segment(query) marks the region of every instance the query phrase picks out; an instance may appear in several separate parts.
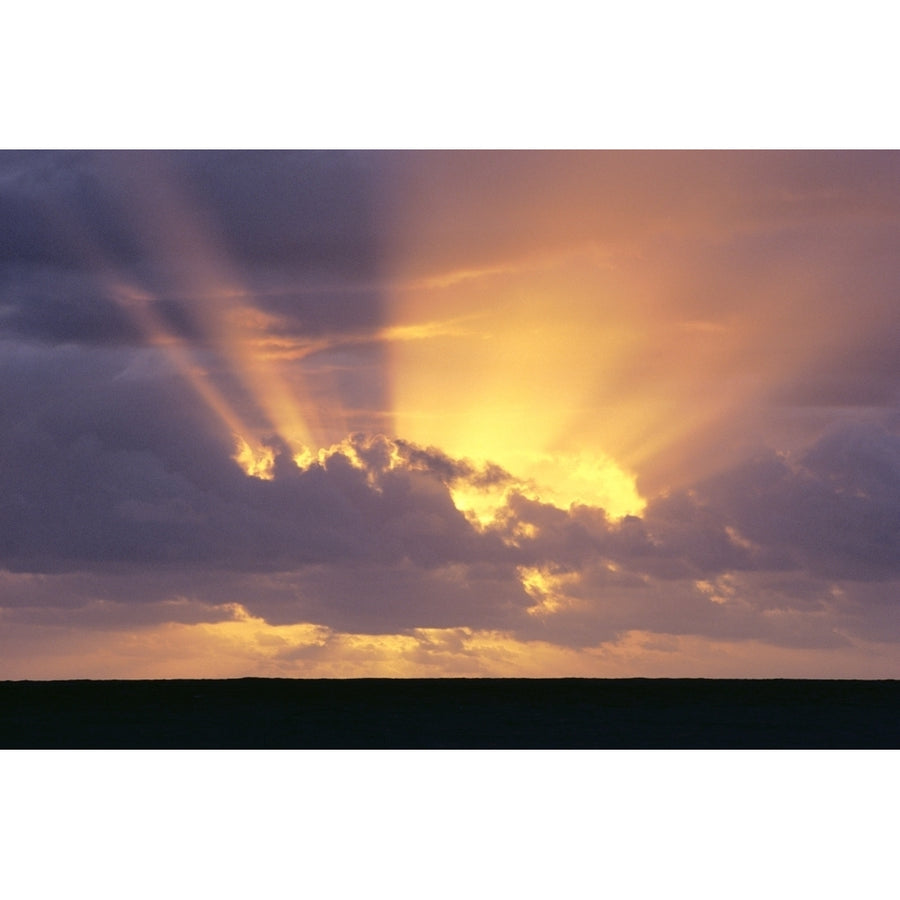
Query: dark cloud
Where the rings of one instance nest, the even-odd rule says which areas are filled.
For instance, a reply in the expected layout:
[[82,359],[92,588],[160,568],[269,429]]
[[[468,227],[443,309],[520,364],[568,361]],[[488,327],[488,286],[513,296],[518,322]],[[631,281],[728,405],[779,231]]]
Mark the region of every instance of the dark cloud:
[[192,202],[202,209],[229,258],[254,268],[275,266],[280,269],[368,281],[377,276],[380,260],[375,225],[380,153],[310,151],[221,151],[173,153],[165,157],[179,182],[184,185]]
[[383,296],[378,288],[348,284],[325,288],[314,286],[301,290],[277,287],[260,291],[254,296],[255,303],[261,308],[279,316],[278,324],[272,329],[274,334],[296,337],[346,336],[356,341],[369,335],[374,339],[376,330],[383,322]]
[[136,344],[144,338],[141,330],[127,311],[107,296],[105,290],[95,279],[61,268],[42,268],[26,271],[20,266],[4,268],[0,273],[0,333],[54,344],[65,343],[100,344]]
[[442,628],[465,627],[509,629],[520,623],[532,602],[509,567],[455,565],[424,568],[407,561],[392,565],[364,564],[335,567],[314,566],[297,573],[294,580],[295,594],[290,603],[273,602],[264,596],[249,607],[272,623],[281,624],[299,620],[324,624],[338,631],[369,634],[394,634],[416,628]]
[[105,167],[114,155],[105,153],[55,151],[29,152],[0,151],[0,212],[4,226],[0,247],[0,263],[92,272],[98,264],[100,250],[109,264],[121,267],[135,266],[141,259],[140,244],[136,241],[125,214],[126,197],[116,196],[109,182]]
[[514,476],[497,465],[490,463],[479,466],[468,460],[454,459],[437,448],[432,447],[422,448],[402,439],[395,439],[392,443],[410,468],[430,473],[449,486],[462,481],[478,489],[512,484],[515,480]]
[[773,453],[753,460],[697,489],[717,513],[748,539],[763,546],[777,548],[790,555],[798,566],[827,577],[875,580],[898,576],[900,567],[900,437],[879,427],[853,425],[833,430],[795,461]]
[[106,293],[105,277],[123,278],[147,292],[175,333],[192,340],[202,336],[192,318],[199,298],[183,294],[187,285],[197,286],[200,274],[240,280],[247,302],[280,314],[291,332],[307,335],[375,330],[383,321],[382,297],[378,289],[380,240],[374,217],[378,189],[378,155],[317,152],[5,152],[0,152],[0,283],[3,292],[4,328],[29,337],[50,340],[136,340],[135,329]]

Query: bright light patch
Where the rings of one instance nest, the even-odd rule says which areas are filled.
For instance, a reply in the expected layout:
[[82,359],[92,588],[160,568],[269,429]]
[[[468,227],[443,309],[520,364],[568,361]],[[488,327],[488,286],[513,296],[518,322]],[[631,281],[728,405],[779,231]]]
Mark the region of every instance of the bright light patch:
[[235,435],[236,447],[233,458],[248,476],[266,480],[272,480],[274,476],[274,452],[272,448],[262,445],[252,446],[243,438],[239,435]]
[[[646,503],[637,491],[635,476],[622,465],[615,446],[619,426],[609,411],[612,381],[636,356],[635,337],[620,311],[620,297],[608,303],[603,295],[606,262],[582,258],[523,259],[519,264],[442,279],[420,280],[394,292],[391,311],[397,327],[417,327],[421,340],[393,342],[389,348],[392,367],[393,417],[398,434],[423,446],[437,446],[455,458],[496,463],[519,480],[521,493],[565,509],[575,503],[602,507],[613,519],[642,512]],[[482,526],[490,523],[503,503],[503,492],[478,492],[454,485],[454,503]],[[456,331],[437,327],[452,320],[466,323]],[[422,321],[426,309],[433,327]]]
[[647,503],[638,493],[634,475],[630,474],[605,455],[581,453],[536,454],[528,468],[528,474],[538,485],[536,493],[545,502],[552,502],[563,509],[575,504],[601,507],[613,518],[620,518],[627,515],[640,515]]
[[519,578],[525,590],[536,603],[527,610],[530,615],[541,617],[547,616],[574,605],[577,601],[566,594],[567,587],[578,583],[580,576],[578,572],[554,572],[546,568],[534,567],[518,567]]
[[[610,518],[620,518],[629,515],[640,515],[647,503],[638,493],[634,476],[626,472],[607,457],[584,454],[544,454],[520,455],[510,468],[515,477],[513,482],[482,487],[465,483],[454,485],[450,491],[455,506],[479,527],[485,528],[495,523],[506,506],[510,493],[515,491],[531,499],[566,509],[576,504],[602,508]],[[524,531],[520,536],[533,536]]]
[[497,521],[499,513],[505,508],[510,490],[508,485],[481,488],[464,483],[450,488],[450,494],[456,508],[466,516],[472,524],[481,529],[491,526]]

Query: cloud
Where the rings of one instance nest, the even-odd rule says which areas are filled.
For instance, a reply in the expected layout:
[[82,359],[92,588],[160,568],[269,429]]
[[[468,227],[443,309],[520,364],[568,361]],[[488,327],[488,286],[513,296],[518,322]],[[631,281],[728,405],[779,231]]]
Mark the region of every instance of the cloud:
[[[131,354],[114,350],[102,355],[73,348],[61,353],[38,347],[11,351],[2,357],[1,483],[6,500],[0,513],[0,559],[8,569],[20,571],[62,571],[119,564],[216,567],[239,571],[290,568],[306,563],[363,560],[394,562],[408,558],[424,566],[479,559],[489,553],[480,546],[503,547],[499,538],[479,536],[454,505],[444,482],[434,473],[485,480],[495,476],[426,452],[380,439],[352,441],[327,453],[304,470],[298,469],[283,446],[273,445],[280,457],[273,483],[247,477],[231,458],[234,437],[214,419],[178,376],[167,369],[135,371]],[[391,469],[391,452],[404,464]]]
[[[634,630],[726,640],[762,640],[785,646],[839,647],[853,636],[874,638],[865,610],[872,604],[884,631],[899,624],[886,595],[864,585],[900,579],[900,439],[887,429],[856,425],[831,432],[795,459],[769,452],[694,487],[654,498],[642,515],[612,519],[601,509],[578,503],[564,509],[529,493],[528,484],[496,465],[481,465],[406,441],[356,434],[298,465],[275,440],[273,480],[248,477],[233,461],[230,437],[166,367],[135,367],[131,351],[28,348],[4,354],[1,490],[6,500],[0,513],[0,564],[18,581],[5,604],[51,623],[76,614],[82,624],[128,620],[127,607],[135,605],[134,624],[165,614],[181,621],[219,620],[232,602],[276,626],[311,623],[343,633],[395,634],[423,628],[472,628],[582,648],[613,641]],[[453,499],[460,486],[474,492],[501,490],[493,519],[482,521],[460,512]],[[55,577],[68,600],[57,602],[39,576]]]
[[379,239],[373,219],[378,160],[352,153],[226,152],[0,152],[0,284],[4,284],[5,325],[27,337],[48,340],[136,340],[135,327],[109,294],[109,278],[140,286],[177,334],[197,338],[197,291],[239,290],[248,304],[271,311],[303,335],[377,328],[383,324],[380,294],[377,289]]
[[781,549],[792,556],[795,564],[817,575],[858,580],[880,580],[900,573],[900,437],[878,426],[853,424],[830,431],[796,460],[772,453],[749,462],[698,488],[704,498],[746,538],[763,546]]

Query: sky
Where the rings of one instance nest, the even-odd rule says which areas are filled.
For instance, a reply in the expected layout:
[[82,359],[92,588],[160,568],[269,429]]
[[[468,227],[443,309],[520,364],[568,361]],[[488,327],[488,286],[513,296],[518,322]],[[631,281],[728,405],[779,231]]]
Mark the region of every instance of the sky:
[[900,256],[900,154],[892,151],[9,151],[0,151],[0,678],[321,677],[900,677]]

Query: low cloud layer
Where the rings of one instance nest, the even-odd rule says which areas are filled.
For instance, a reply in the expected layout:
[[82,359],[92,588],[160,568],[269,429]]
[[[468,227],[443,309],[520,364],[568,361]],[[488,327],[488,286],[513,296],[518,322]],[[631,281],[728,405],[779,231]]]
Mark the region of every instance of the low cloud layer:
[[[880,619],[879,638],[900,639],[900,622],[887,598],[900,576],[900,437],[880,427],[855,425],[836,429],[796,458],[768,452],[693,488],[660,496],[649,503],[643,515],[612,519],[600,508],[577,504],[565,509],[541,500],[536,487],[508,472],[381,436],[353,435],[301,468],[278,446],[272,480],[249,478],[232,458],[229,435],[211,429],[202,409],[164,368],[128,375],[130,361],[113,354],[104,364],[73,351],[57,371],[38,350],[5,356],[3,444],[0,564],[12,574],[58,576],[64,591],[20,587],[5,594],[6,606],[32,618],[96,601],[117,600],[142,620],[141,606],[181,598],[185,605],[168,613],[196,618],[205,603],[215,619],[225,598],[273,624],[309,622],[343,632],[396,633],[418,628],[483,628],[573,646],[590,646],[634,630],[828,646],[865,633],[870,610]],[[502,490],[491,521],[483,522],[458,510],[451,491],[462,486],[475,493]]]

